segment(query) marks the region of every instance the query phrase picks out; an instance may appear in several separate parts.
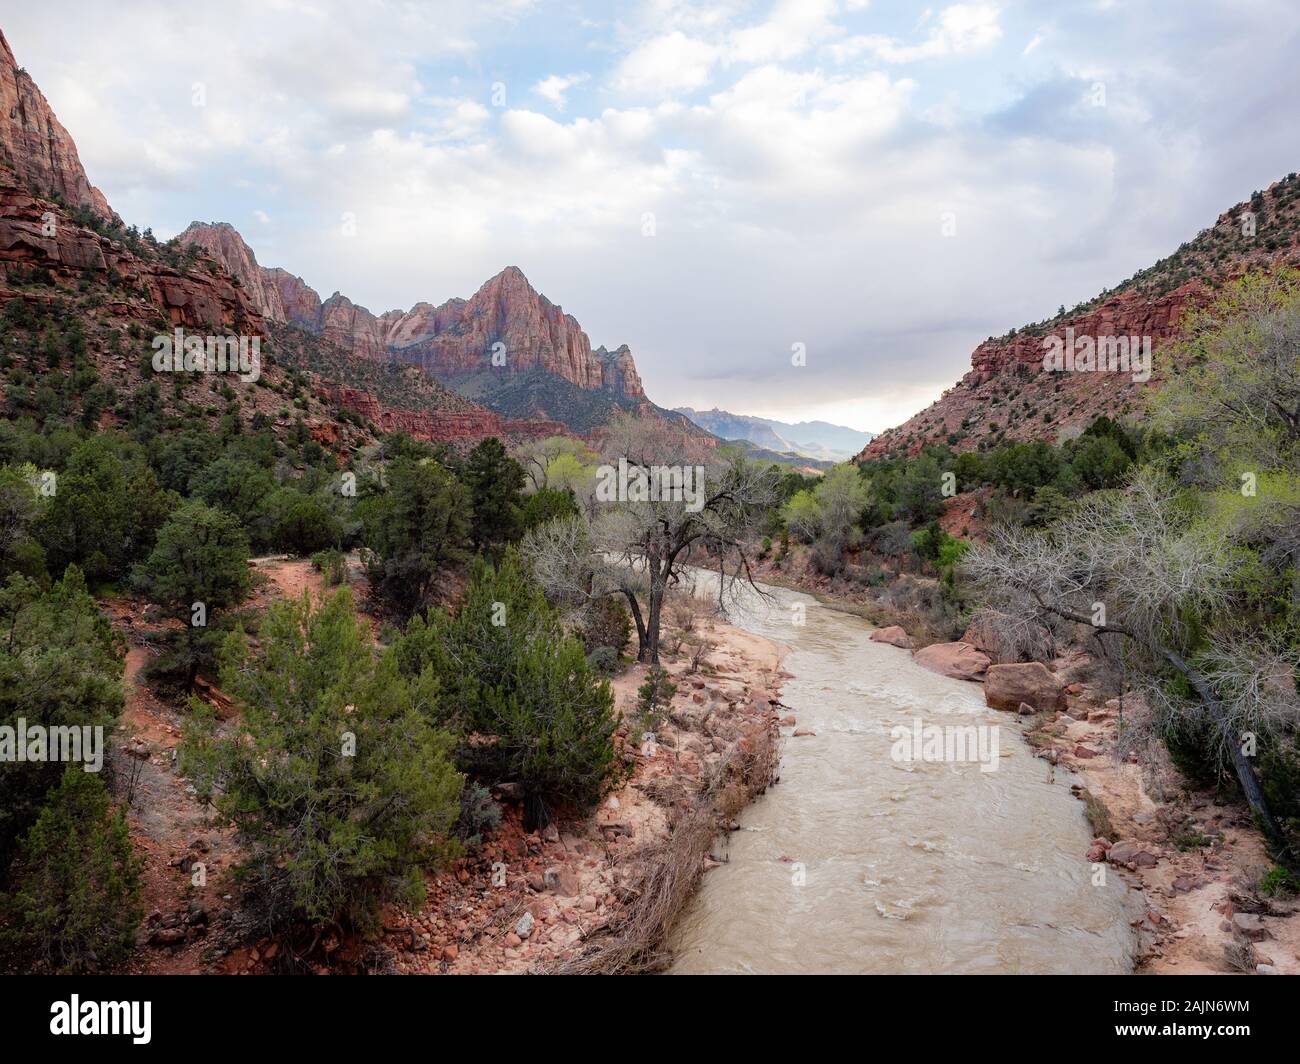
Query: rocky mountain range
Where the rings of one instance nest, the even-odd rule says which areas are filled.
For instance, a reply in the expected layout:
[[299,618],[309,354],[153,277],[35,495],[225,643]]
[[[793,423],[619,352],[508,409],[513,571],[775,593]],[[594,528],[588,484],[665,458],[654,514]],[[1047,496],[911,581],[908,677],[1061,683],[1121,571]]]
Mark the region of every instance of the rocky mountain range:
[[795,455],[825,462],[844,461],[852,457],[874,438],[874,434],[818,420],[793,423],[747,415],[736,414],[716,408],[702,412],[688,407],[676,407],[675,411],[710,432],[726,440],[744,440],[766,450]]
[[425,438],[459,443],[493,435],[516,439],[564,432],[591,434],[619,408],[690,424],[648,401],[630,349],[595,347],[574,317],[536,291],[518,267],[506,267],[470,297],[375,314],[338,292],[323,300],[302,278],[284,269],[263,267],[241,235],[227,223],[194,223],[175,240],[163,243],[123,222],[84,171],[74,142],[0,32],[0,306],[16,295],[66,307],[70,290],[96,295],[79,303],[87,335],[107,337],[129,325],[219,328],[272,337],[288,371],[312,378],[313,401],[358,415],[380,432],[396,427]]
[[35,183],[44,189],[57,192],[64,201],[73,205],[84,204],[104,219],[111,218],[112,212],[103,194],[88,180],[71,137],[52,111],[40,90],[24,69],[18,66],[8,42],[0,30],[0,159],[13,170],[21,183]]
[[[392,310],[376,315],[337,291],[324,300],[301,278],[283,269],[262,267],[243,237],[228,223],[192,223],[178,238],[182,244],[199,246],[237,279],[262,314],[271,321],[298,325],[333,342],[359,359],[399,361],[413,365],[503,414],[574,421],[566,412],[566,401],[578,392],[590,393],[588,416],[574,430],[585,431],[615,404],[635,408],[647,402],[640,377],[628,346],[593,349],[588,336],[574,317],[535,290],[518,266],[509,266],[481,286],[469,299],[454,298],[437,305],[421,301],[408,310]],[[550,388],[533,389],[524,402],[511,402],[521,377],[550,384]]]
[[[978,344],[971,356],[971,370],[926,409],[872,440],[857,456],[860,461],[896,453],[917,454],[925,445],[943,443],[959,451],[1007,440],[1058,440],[1079,432],[1099,415],[1135,419],[1142,414],[1147,398],[1177,366],[1173,360],[1186,312],[1211,302],[1222,285],[1250,270],[1300,266],[1300,178],[1294,172],[1219,215],[1215,222],[1169,256],[1083,304]],[[1151,339],[1152,374],[1146,382],[1124,372],[1052,372],[1044,369],[1045,344],[1066,336],[1096,340],[1115,337]]]

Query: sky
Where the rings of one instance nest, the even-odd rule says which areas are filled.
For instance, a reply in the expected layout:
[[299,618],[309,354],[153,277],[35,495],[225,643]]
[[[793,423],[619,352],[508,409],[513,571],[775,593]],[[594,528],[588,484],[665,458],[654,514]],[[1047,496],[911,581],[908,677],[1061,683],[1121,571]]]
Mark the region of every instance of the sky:
[[0,14],[9,42],[76,141],[87,172],[125,220],[169,238],[194,220],[231,222],[265,265],[289,268],[326,296],[337,290],[376,312],[468,295],[506,265],[520,266],[536,288],[577,318],[597,346],[629,345],[654,401],[792,420],[820,418],[875,432],[905,420],[959,379],[977,342],[1086,299],[1164,256],[1253,191],[1300,167],[1295,101],[1300,97],[1300,5],[1294,0],[994,0],[935,5],[878,0],[471,2],[232,0],[201,6],[151,0],[45,0]]

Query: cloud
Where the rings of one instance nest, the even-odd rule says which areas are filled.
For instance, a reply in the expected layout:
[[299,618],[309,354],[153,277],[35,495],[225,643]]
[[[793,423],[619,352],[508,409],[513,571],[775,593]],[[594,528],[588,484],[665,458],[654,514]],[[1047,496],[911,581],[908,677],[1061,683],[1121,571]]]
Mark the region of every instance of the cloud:
[[627,55],[616,70],[613,81],[615,88],[628,93],[654,96],[671,95],[698,89],[709,81],[711,71],[721,54],[720,48],[701,40],[689,37],[679,30],[650,39]]
[[[894,37],[879,35],[861,35],[852,37],[829,47],[836,62],[844,62],[864,53],[891,64],[907,63],[975,52],[991,46],[1001,38],[1000,7],[987,3],[952,4],[939,12],[937,25],[933,25],[926,39],[918,44],[908,45]],[[928,10],[921,22],[930,22]]]
[[815,44],[844,32],[833,20],[839,6],[832,0],[779,0],[767,21],[734,32],[728,43],[727,53],[730,60],[738,62],[764,62],[772,60],[787,60],[801,55]]
[[563,111],[565,107],[565,95],[569,89],[588,80],[589,74],[583,73],[569,76],[552,75],[544,79],[533,86],[533,91],[548,101],[559,111]]
[[[140,0],[127,16],[103,4],[55,0],[6,13],[4,32],[75,138],[89,173],[125,218],[167,236],[197,217],[244,221],[260,262],[288,267],[324,293],[337,289],[376,311],[468,294],[510,262],[582,322],[595,344],[629,343],[656,402],[810,417],[820,409],[875,430],[904,419],[962,374],[977,341],[1086,298],[1168,253],[1232,203],[1295,167],[1293,101],[1300,84],[1281,0],[1189,6],[1176,27],[1144,5],[1060,5],[1048,26],[1027,5],[974,2],[939,6],[918,21],[890,6],[733,0],[650,0],[630,8],[468,5],[452,0],[314,0],[313,6],[240,0],[178,14],[161,0]],[[201,63],[103,63],[103,55],[191,55],[195,39],[206,42]],[[790,366],[791,343],[807,344],[808,365]],[[356,215],[356,236],[341,236],[339,217]],[[944,214],[956,215],[956,237],[941,236]],[[508,86],[508,105],[492,98],[494,82]]]

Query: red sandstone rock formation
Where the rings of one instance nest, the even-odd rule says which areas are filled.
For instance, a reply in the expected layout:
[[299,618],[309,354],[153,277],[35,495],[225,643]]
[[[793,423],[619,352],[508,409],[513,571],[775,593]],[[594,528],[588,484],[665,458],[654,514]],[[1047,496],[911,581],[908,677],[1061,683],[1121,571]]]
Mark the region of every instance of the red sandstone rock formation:
[[517,419],[503,418],[490,410],[467,403],[469,409],[436,411],[409,410],[386,407],[371,393],[339,385],[323,384],[315,390],[318,397],[329,403],[358,413],[382,432],[401,431],[417,439],[451,443],[466,441],[474,442],[492,436],[514,441],[560,435],[571,435],[567,427],[557,422],[534,419]]
[[[469,300],[455,298],[437,306],[422,301],[407,311],[390,311],[378,316],[337,292],[322,302],[316,292],[285,270],[260,267],[251,249],[228,223],[194,223],[180,236],[181,241],[200,245],[241,282],[267,317],[276,321],[293,321],[329,339],[356,356],[369,359],[394,358],[421,366],[437,378],[455,378],[495,367],[508,373],[544,369],[586,390],[604,390],[617,397],[644,399],[643,387],[632,356],[626,344],[612,351],[591,348],[589,339],[576,320],[535,290],[518,267],[508,267],[489,280]],[[494,352],[499,354],[502,365],[492,363]]]
[[[174,324],[189,327],[229,327],[247,335],[263,335],[263,317],[228,277],[201,270],[181,271],[158,261],[139,258],[118,241],[72,223],[62,211],[52,211],[53,203],[37,198],[12,183],[6,171],[0,169],[0,270],[6,278],[13,269],[45,268],[57,277],[76,278],[84,272],[103,279],[111,269],[120,280],[119,290],[135,294],[119,296],[114,309],[126,317],[152,322],[160,311]],[[0,301],[6,301],[14,294],[0,289]],[[53,215],[54,225],[46,227],[47,215]]]
[[287,318],[279,286],[259,266],[253,253],[237,231],[227,223],[214,223],[205,225],[195,222],[180,237],[183,242],[196,244],[204,249],[215,259],[224,264],[229,273],[238,279],[246,294],[262,315],[272,321],[285,322]]
[[104,195],[89,182],[71,137],[55,116],[44,96],[28,74],[18,66],[8,42],[0,30],[0,156],[14,168],[21,182],[32,184],[44,192],[55,192],[71,206],[85,204],[104,218],[111,218],[113,213]]

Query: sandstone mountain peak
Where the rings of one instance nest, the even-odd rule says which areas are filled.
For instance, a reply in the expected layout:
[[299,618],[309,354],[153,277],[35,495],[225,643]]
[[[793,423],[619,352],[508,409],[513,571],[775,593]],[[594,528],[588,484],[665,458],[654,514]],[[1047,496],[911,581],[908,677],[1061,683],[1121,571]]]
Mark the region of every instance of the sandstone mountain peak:
[[[422,300],[407,310],[392,310],[378,316],[337,291],[324,301],[301,279],[284,270],[263,268],[239,232],[227,223],[194,223],[179,236],[182,243],[198,244],[238,279],[262,313],[272,321],[295,323],[334,342],[359,358],[409,362],[452,384],[474,378],[468,393],[487,402],[485,392],[521,374],[549,373],[583,391],[602,393],[617,401],[644,402],[643,386],[630,351],[625,344],[611,352],[602,347],[594,350],[578,321],[535,289],[519,266],[509,265],[483,283],[469,299],[454,297],[438,305]],[[530,399],[535,416],[549,416],[551,412]]]

